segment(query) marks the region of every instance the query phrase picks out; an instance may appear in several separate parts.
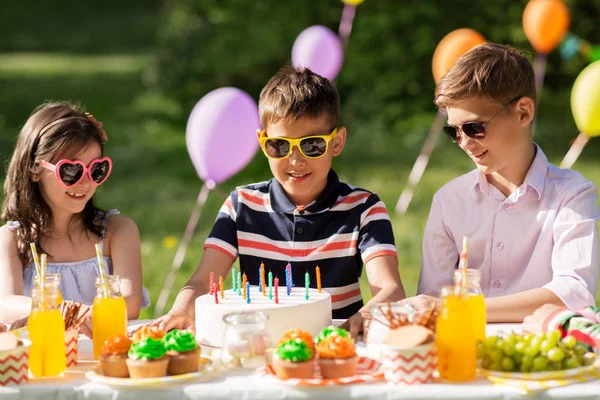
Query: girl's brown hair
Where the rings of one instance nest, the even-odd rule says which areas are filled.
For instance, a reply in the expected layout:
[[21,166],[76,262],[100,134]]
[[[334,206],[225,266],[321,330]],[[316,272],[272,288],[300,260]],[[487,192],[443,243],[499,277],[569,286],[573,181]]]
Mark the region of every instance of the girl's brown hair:
[[[41,251],[40,238],[44,235],[50,235],[52,228],[52,213],[50,207],[43,198],[38,180],[44,170],[39,164],[40,160],[55,163],[64,158],[74,158],[92,144],[97,142],[104,151],[105,134],[101,126],[78,105],[67,102],[54,102],[43,104],[35,109],[20,131],[4,184],[4,200],[1,217],[3,222],[16,221],[15,227],[19,256],[25,266],[32,261],[29,244],[34,242]],[[87,230],[99,236],[103,235],[101,225],[96,223],[97,213],[101,210],[95,206],[93,196],[87,203],[82,212],[74,216],[71,222],[80,219]]]

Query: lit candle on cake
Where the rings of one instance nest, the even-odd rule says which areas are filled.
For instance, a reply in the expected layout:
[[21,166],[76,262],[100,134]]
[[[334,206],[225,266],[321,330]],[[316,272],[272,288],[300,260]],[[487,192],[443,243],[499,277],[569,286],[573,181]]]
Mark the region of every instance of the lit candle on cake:
[[279,280],[277,277],[274,279],[275,293],[275,303],[277,304],[279,303],[278,294],[278,288]]
[[[218,296],[218,292],[215,287],[214,290],[214,294],[215,300],[215,304],[219,304]],[[215,285],[211,285],[211,287],[213,286]],[[212,288],[211,290],[213,290]]]
[[232,268],[232,289],[235,293],[236,291],[236,282],[237,284],[236,277],[236,272],[235,268]]
[[271,271],[269,271],[268,276],[269,294],[269,299],[271,300],[273,297],[273,293],[272,289],[273,283],[273,276]]
[[220,276],[219,279],[219,284],[221,299],[224,299],[224,280],[222,276]]
[[246,284],[246,293],[247,295],[246,300],[248,304],[251,302],[250,295],[250,284],[248,281]]
[[286,291],[288,296],[290,296],[291,290],[291,268],[289,264],[288,265],[286,269]]
[[261,286],[263,296],[266,296],[266,287],[267,283],[265,279],[265,268],[263,263],[261,263],[261,268],[260,272],[261,276],[262,288]]
[[317,285],[318,293],[321,293],[322,291],[321,282],[321,278],[320,269],[318,265],[317,264],[316,271],[316,275]]
[[242,291],[241,270],[240,273],[237,274],[237,289],[238,295],[241,295],[242,293]]
[[243,297],[243,299],[246,299],[249,291],[249,284],[247,284],[247,278],[245,273],[244,272],[242,279]]
[[214,284],[214,273],[215,272],[211,271],[209,277],[209,282],[210,294],[213,294]]
[[261,274],[261,270],[259,267],[258,280],[258,291],[261,292],[262,292],[262,288],[261,290],[262,285]]
[[306,271],[305,276],[305,297],[307,301],[309,298],[309,293],[310,279],[308,271]]

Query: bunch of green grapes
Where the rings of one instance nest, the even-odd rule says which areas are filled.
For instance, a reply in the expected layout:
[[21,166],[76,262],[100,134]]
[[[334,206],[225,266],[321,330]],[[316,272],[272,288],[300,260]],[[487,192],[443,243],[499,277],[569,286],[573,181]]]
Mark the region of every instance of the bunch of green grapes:
[[531,372],[554,371],[575,368],[595,363],[596,353],[590,352],[588,346],[577,341],[575,337],[569,335],[563,338],[559,330],[533,335],[528,333],[520,335],[513,333],[503,337],[497,336],[490,336],[478,344],[478,357],[481,361],[481,366],[485,369],[509,372]]

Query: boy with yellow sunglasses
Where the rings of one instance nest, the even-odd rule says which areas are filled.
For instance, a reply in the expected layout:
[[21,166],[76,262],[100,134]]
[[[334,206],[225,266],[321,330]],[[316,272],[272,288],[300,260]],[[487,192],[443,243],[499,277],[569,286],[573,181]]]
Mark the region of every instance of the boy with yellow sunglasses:
[[[333,319],[345,319],[353,337],[357,336],[363,324],[362,311],[372,304],[403,299],[405,294],[400,277],[392,227],[385,205],[376,194],[342,183],[331,167],[333,158],[341,154],[347,138],[346,129],[338,126],[340,109],[339,94],[330,81],[308,70],[285,67],[267,83],[260,95],[259,110],[263,129],[255,132],[275,178],[269,181],[236,188],[224,203],[204,247],[205,251],[197,269],[178,296],[170,312],[155,322],[164,330],[193,327],[194,300],[209,291],[209,276],[211,271],[217,276],[226,276],[239,255],[241,270],[250,282],[258,283],[260,263],[275,276],[284,277],[287,264],[292,266],[292,282],[304,282],[304,274],[319,265],[323,290],[331,294]],[[359,281],[364,265],[373,296],[368,305],[363,305]],[[310,286],[317,287],[314,278]]]

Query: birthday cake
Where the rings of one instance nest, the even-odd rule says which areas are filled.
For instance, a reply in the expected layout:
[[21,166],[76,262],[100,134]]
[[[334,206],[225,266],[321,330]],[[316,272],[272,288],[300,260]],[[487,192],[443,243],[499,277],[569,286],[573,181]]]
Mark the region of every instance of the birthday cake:
[[218,291],[218,305],[213,294],[208,294],[198,297],[195,301],[196,338],[200,343],[220,348],[226,324],[223,320],[224,315],[232,312],[247,311],[264,311],[267,315],[266,331],[272,341],[278,340],[287,331],[293,328],[299,328],[315,336],[324,328],[332,324],[331,295],[323,290],[320,294],[317,289],[308,289],[308,301],[305,288],[293,288],[288,297],[285,287],[279,288],[277,304],[274,297],[270,299],[268,291],[266,297],[259,291],[258,286],[250,286],[250,303],[236,291],[230,290],[224,290],[224,299]]

